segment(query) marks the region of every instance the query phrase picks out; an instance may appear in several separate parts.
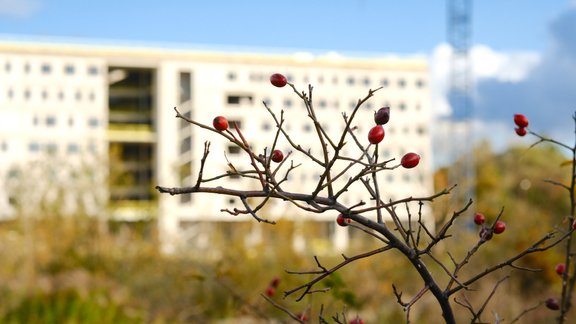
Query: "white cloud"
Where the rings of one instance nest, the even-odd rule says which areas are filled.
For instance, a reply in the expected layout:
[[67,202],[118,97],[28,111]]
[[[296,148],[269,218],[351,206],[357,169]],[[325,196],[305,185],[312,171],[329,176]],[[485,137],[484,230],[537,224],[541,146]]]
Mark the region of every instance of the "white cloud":
[[[471,81],[475,83],[482,80],[491,79],[507,82],[519,82],[525,79],[529,74],[541,62],[541,57],[538,53],[530,52],[498,52],[485,45],[476,45],[471,48],[470,53]],[[451,110],[447,97],[449,86],[449,79],[451,64],[452,48],[447,44],[440,44],[433,51],[430,60],[431,65],[430,70],[432,80],[431,99],[434,113],[438,116],[445,116],[450,114]]]
[[29,17],[38,11],[41,7],[41,0],[0,0],[0,16],[5,16],[21,18]]
[[472,48],[470,52],[470,56],[472,64],[472,74],[475,80],[486,78],[492,78],[501,81],[505,81],[516,82],[524,80],[531,70],[540,63],[540,55],[532,52],[508,52],[504,53],[495,51],[487,46],[481,45],[477,45]]

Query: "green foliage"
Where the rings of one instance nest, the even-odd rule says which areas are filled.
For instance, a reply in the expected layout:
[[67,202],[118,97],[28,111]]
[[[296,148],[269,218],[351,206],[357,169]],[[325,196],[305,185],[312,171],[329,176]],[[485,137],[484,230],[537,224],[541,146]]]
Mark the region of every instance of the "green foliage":
[[2,318],[2,323],[116,323],[141,323],[142,319],[134,314],[130,314],[129,310],[125,309],[120,305],[113,303],[105,292],[94,291],[87,296],[81,296],[77,291],[71,290],[66,290],[48,294],[38,293],[28,296],[15,307],[7,311]]

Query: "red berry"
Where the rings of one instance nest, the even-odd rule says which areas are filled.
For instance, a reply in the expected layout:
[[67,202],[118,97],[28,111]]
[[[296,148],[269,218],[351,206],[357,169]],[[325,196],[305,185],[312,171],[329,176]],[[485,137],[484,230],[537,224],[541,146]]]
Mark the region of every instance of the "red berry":
[[384,125],[385,124],[389,121],[390,117],[390,108],[388,107],[381,107],[374,115],[374,119],[376,124],[380,125]]
[[284,87],[287,83],[287,79],[284,75],[277,73],[275,73],[270,76],[270,80],[271,84],[277,87]]
[[474,216],[474,223],[478,225],[480,225],[484,224],[485,220],[485,216],[481,213],[476,213]]
[[519,128],[523,128],[528,127],[529,123],[528,119],[522,114],[515,114],[514,117],[514,122]]
[[337,221],[338,225],[343,226],[343,227],[347,226],[353,221],[349,218],[343,216],[345,215],[339,214],[336,221]]
[[278,286],[280,282],[280,278],[278,277],[274,277],[270,283],[270,286],[275,288],[278,287]]
[[374,126],[369,132],[368,135],[368,139],[371,144],[376,144],[380,143],[383,139],[385,135],[385,132],[383,127],[379,125],[376,125],[378,126]]
[[576,222],[575,220],[572,224],[572,229],[575,230],[576,230]]
[[227,129],[228,129],[228,122],[226,118],[222,116],[218,116],[213,119],[213,127],[219,131],[223,131]]
[[401,161],[401,165],[405,168],[412,168],[416,167],[419,163],[420,159],[420,157],[417,153],[409,152],[411,153],[407,153],[402,157]]
[[522,127],[517,127],[519,128],[515,128],[515,131],[517,135],[522,137],[526,135],[527,133],[526,129]]
[[265,292],[268,297],[270,297],[274,296],[275,292],[275,291],[274,287],[269,286],[269,288],[268,286]]
[[548,298],[545,302],[546,307],[552,310],[559,310],[560,308],[560,306],[558,300],[554,298]]
[[500,234],[504,232],[506,228],[506,224],[502,221],[497,221],[494,225],[494,226],[493,230],[495,234]]
[[556,265],[555,270],[558,275],[563,275],[563,273],[564,273],[566,269],[566,265],[564,263],[560,263]]
[[350,321],[349,320],[349,324],[364,324],[364,321],[363,320],[359,318],[356,318],[354,319]]
[[271,156],[271,160],[277,163],[282,162],[282,161],[284,158],[282,151],[278,150],[274,150]]

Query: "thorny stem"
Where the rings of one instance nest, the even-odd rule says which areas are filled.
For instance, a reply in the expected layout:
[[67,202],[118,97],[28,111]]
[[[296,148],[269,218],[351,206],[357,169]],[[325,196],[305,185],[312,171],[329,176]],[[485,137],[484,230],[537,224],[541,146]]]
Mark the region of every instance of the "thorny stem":
[[[572,243],[573,235],[569,235],[565,244],[565,264],[566,268],[562,276],[562,285],[561,304],[560,315],[557,322],[561,324],[566,320],[566,316],[572,306],[571,302],[576,280],[576,269],[572,270],[572,275],[570,276],[570,266],[572,265],[573,251]],[[575,144],[571,149],[572,155],[571,176],[569,192],[570,204],[570,214],[569,221],[567,225],[568,231],[573,232],[573,225],[575,221],[575,198],[576,176],[576,139]],[[576,114],[574,114],[573,118],[575,125],[575,135],[576,133]]]

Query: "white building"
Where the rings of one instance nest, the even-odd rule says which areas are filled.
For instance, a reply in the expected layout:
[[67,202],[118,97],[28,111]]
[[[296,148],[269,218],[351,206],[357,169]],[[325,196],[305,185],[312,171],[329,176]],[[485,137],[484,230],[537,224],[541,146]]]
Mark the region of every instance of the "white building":
[[[104,166],[110,178],[106,191],[112,203],[112,216],[127,219],[157,217],[165,249],[169,251],[187,241],[196,244],[204,243],[211,222],[247,221],[250,216],[232,216],[219,210],[242,206],[235,198],[203,194],[174,196],[157,194],[153,186],[189,186],[195,183],[205,140],[212,143],[204,178],[224,173],[228,168],[224,153],[237,169],[249,169],[249,160],[216,134],[185,123],[175,117],[174,106],[198,122],[210,125],[215,116],[221,115],[240,123],[243,134],[258,153],[270,146],[276,130],[273,120],[261,102],[266,101],[277,114],[284,108],[287,129],[294,141],[310,149],[313,154],[320,154],[314,129],[302,102],[289,87],[277,88],[270,85],[269,76],[276,71],[285,74],[300,91],[307,90],[309,82],[314,86],[313,96],[316,113],[329,134],[339,134],[343,126],[342,112],[350,113],[360,98],[366,96],[369,88],[384,87],[360,109],[355,124],[359,138],[367,145],[366,134],[373,125],[373,112],[381,106],[391,106],[391,121],[385,127],[387,136],[379,146],[380,160],[396,158],[396,165],[404,153],[414,151],[423,157],[418,168],[408,170],[400,168],[384,173],[380,182],[384,200],[432,194],[430,119],[428,72],[426,60],[410,58],[353,58],[336,55],[235,53],[227,52],[35,42],[0,41],[0,175],[3,184],[9,182],[15,166],[33,160],[46,159],[46,151],[68,162],[78,160],[99,161],[93,165]],[[284,202],[273,202],[267,211],[268,218],[293,220],[309,218],[325,223],[338,245],[345,245],[348,231],[333,225],[336,215],[304,213]],[[294,171],[285,189],[312,190],[321,171],[294,151],[291,159],[303,165]],[[14,193],[5,185],[0,188],[0,213],[11,214],[16,213]],[[359,185],[342,196],[342,202],[351,205],[363,200],[369,203],[365,190]],[[234,188],[257,188],[257,183],[247,179],[229,178],[214,184]],[[350,138],[345,153],[359,158]],[[292,150],[283,139],[278,146],[285,152]],[[432,217],[429,210],[424,214],[431,225]]]

